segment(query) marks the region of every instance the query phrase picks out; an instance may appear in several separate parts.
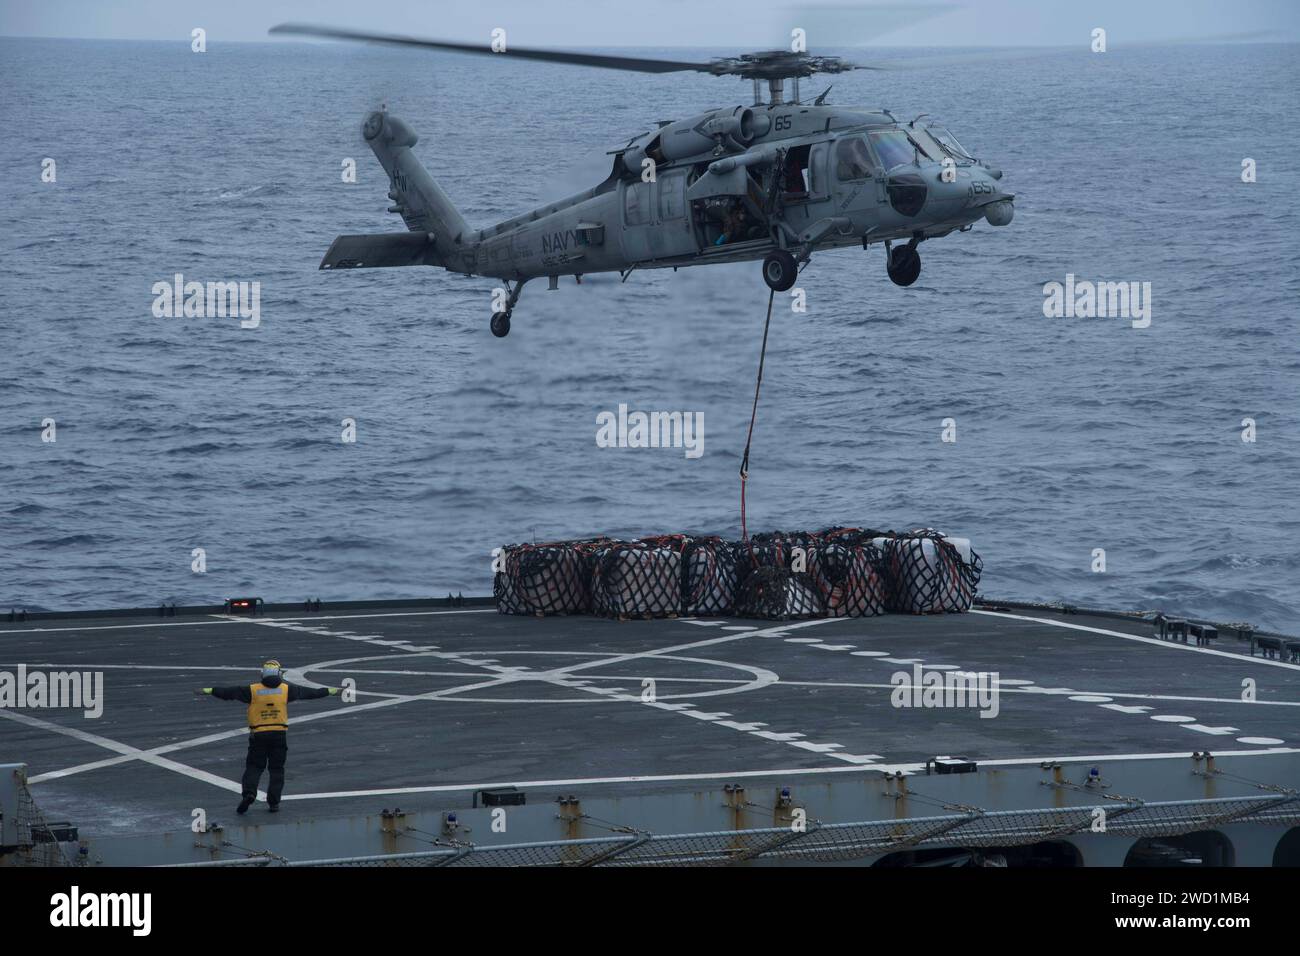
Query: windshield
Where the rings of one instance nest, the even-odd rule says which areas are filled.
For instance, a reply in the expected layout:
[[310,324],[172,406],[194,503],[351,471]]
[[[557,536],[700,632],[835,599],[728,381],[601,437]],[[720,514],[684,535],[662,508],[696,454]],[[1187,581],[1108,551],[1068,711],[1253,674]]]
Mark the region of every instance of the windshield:
[[915,161],[918,148],[902,130],[894,129],[871,133],[870,138],[885,170],[891,169],[899,165],[910,164]]
[[974,158],[958,141],[947,128],[932,123],[927,129],[930,135],[935,139],[949,152],[958,158],[974,160]]

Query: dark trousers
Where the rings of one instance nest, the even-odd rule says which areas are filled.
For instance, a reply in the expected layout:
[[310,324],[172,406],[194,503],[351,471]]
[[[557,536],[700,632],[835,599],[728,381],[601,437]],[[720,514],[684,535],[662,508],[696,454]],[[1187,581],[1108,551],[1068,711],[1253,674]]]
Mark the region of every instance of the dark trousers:
[[284,770],[287,753],[287,731],[263,731],[250,734],[245,770],[242,779],[242,795],[247,798],[255,798],[262,773],[269,767],[269,780],[267,788],[267,803],[273,805],[279,803],[284,784]]

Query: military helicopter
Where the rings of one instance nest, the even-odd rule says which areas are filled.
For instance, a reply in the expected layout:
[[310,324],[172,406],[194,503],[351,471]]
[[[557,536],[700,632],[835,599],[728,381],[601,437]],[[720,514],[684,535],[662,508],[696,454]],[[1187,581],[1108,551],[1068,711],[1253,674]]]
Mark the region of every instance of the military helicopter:
[[520,58],[652,73],[691,71],[752,80],[753,104],[715,109],[641,133],[612,153],[612,170],[598,186],[483,229],[471,228],[412,152],[418,137],[407,123],[381,109],[365,117],[361,132],[391,180],[389,211],[402,216],[408,232],[338,236],[325,254],[319,269],[432,265],[469,276],[488,276],[505,282],[489,324],[494,336],[506,336],[524,283],[544,276],[555,290],[560,277],[618,271],[625,282],[633,270],[760,260],[763,280],[774,293],[789,290],[814,252],[852,245],[885,244],[887,274],[896,285],[909,286],[920,276],[919,242],[969,230],[981,219],[1000,227],[1012,222],[1015,196],[1002,190],[1003,171],[972,156],[946,128],[922,115],[905,122],[886,110],[845,109],[826,104],[829,87],[808,104],[800,98],[800,79],[867,68],[835,57],[780,50],[690,62],[511,47],[503,53],[482,45],[284,23],[270,32]]

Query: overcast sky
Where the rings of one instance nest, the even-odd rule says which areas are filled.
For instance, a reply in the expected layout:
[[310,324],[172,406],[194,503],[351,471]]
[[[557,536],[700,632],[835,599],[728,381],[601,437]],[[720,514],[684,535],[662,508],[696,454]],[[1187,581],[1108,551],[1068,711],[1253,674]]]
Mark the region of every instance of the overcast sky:
[[1261,32],[1265,39],[1300,41],[1300,0],[939,0],[796,3],[785,0],[389,0],[372,4],[345,0],[0,0],[1,35],[176,40],[188,43],[191,28],[205,27],[209,42],[265,40],[267,28],[279,22],[297,21],[452,39],[486,38],[494,27],[505,27],[509,42],[520,45],[753,47],[787,46],[792,26],[806,29],[811,50],[820,46],[849,46],[873,42],[886,46],[977,46],[1068,45],[1085,42],[1094,27],[1105,27],[1110,45]]

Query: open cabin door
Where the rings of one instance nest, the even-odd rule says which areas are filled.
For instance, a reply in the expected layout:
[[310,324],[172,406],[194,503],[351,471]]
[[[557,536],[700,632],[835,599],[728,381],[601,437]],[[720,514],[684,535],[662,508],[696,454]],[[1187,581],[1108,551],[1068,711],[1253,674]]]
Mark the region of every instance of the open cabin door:
[[687,193],[692,216],[698,224],[704,241],[703,252],[707,254],[730,251],[740,244],[766,244],[770,238],[764,187],[755,178],[750,168],[738,166],[721,174],[708,170],[691,185]]

